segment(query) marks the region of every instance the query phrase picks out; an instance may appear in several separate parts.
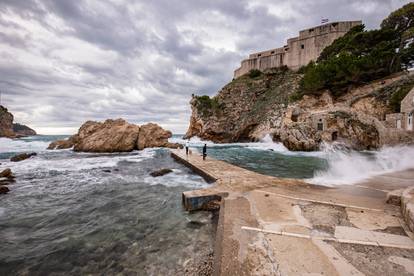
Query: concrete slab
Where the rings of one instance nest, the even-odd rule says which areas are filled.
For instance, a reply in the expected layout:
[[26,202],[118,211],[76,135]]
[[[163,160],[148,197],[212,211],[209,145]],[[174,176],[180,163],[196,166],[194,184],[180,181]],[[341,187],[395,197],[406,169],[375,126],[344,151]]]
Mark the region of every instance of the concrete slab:
[[406,226],[399,206],[386,203],[387,191],[409,186],[413,171],[379,177],[356,185],[329,187],[311,185],[297,179],[285,179],[262,175],[227,163],[209,158],[204,161],[197,155],[186,156],[183,150],[173,150],[172,156],[190,167],[196,172],[216,180],[208,189],[187,192],[183,193],[183,203],[195,210],[215,196],[220,197],[220,212],[216,238],[214,275],[405,275],[410,273],[414,259],[414,243],[405,233]]

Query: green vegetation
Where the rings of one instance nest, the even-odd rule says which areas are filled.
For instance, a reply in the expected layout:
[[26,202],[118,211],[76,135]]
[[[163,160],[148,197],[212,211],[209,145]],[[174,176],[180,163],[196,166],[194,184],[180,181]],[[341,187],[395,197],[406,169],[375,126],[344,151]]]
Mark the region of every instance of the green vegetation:
[[251,69],[253,70],[250,70],[248,75],[249,75],[250,78],[256,78],[260,76],[261,76],[262,72],[260,70],[256,69]]
[[365,31],[365,27],[362,25],[354,27],[344,36],[334,41],[332,45],[324,49],[316,63],[313,62],[301,70],[305,73],[301,83],[300,93],[291,97],[292,101],[300,98],[305,94],[314,94],[319,95],[323,90],[327,89],[331,91],[334,96],[338,97],[345,93],[350,87],[363,84],[403,70],[413,65],[414,57],[414,3],[410,3],[398,10],[390,14],[381,24],[381,29],[377,30]]
[[202,95],[204,96],[195,96],[196,101],[196,105],[199,111],[205,117],[211,115],[211,112],[216,112],[221,110],[221,106],[216,97],[211,98],[206,95]]
[[384,87],[377,91],[376,90],[375,96],[377,99],[387,103],[388,107],[394,112],[399,113],[400,111],[401,102],[409,92],[414,86],[414,76],[408,76],[394,83]]

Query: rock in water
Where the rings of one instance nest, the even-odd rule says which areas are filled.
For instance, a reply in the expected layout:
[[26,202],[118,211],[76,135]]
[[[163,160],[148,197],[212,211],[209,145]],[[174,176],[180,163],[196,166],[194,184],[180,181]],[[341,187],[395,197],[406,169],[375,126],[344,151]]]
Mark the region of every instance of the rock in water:
[[157,124],[151,123],[147,123],[149,124],[142,125],[140,131],[137,143],[137,147],[140,151],[145,148],[155,147],[159,147],[178,148],[182,147],[182,144],[170,143],[169,144],[168,140],[172,135],[171,131],[165,130]]
[[73,147],[77,141],[77,135],[73,135],[66,140],[57,140],[49,144],[48,148],[46,149],[68,149]]
[[38,154],[34,152],[32,153],[24,153],[13,156],[10,160],[10,161],[15,162],[17,162],[25,160],[33,156],[35,156]]
[[1,173],[0,171],[0,177],[3,178],[14,178],[14,177],[10,168],[8,168],[4,169]]
[[0,106],[0,137],[6,137],[11,138],[15,136],[15,135],[13,131],[13,116],[12,114],[8,112],[7,108]]
[[160,147],[179,148],[183,146],[180,144],[169,143],[168,140],[172,135],[170,131],[165,130],[156,124],[151,123],[141,126],[129,123],[122,119],[112,120],[109,119],[102,123],[100,122],[88,121],[81,126],[77,134],[72,136],[67,140],[60,140],[52,142],[47,149],[62,149],[74,147],[74,151],[85,152],[127,152],[138,149],[141,150],[150,147]]
[[5,194],[9,192],[9,188],[6,186],[0,185],[0,194]]
[[158,170],[150,173],[151,176],[153,177],[157,177],[165,175],[169,173],[174,172],[170,169],[165,168]]
[[31,136],[37,135],[36,131],[25,125],[23,125],[18,123],[14,123],[13,126],[13,130],[16,136],[20,137]]
[[138,125],[130,124],[121,118],[116,120],[107,120],[103,123],[89,121],[82,125],[78,133],[78,141],[74,146],[74,151],[87,152],[128,152],[135,149],[140,129]]

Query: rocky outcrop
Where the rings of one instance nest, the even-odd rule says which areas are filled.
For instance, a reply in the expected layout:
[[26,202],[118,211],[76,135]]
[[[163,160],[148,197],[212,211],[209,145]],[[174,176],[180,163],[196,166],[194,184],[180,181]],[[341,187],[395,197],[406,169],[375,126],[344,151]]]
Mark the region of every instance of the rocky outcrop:
[[74,151],[87,152],[128,152],[134,150],[136,146],[136,142],[138,138],[140,128],[136,125],[127,123],[124,119],[118,119],[116,120],[107,120],[102,123],[89,121],[82,125],[77,136],[77,142],[74,146]]
[[158,125],[153,123],[147,123],[149,124],[142,125],[140,129],[138,138],[137,145],[138,150],[141,150],[145,148],[158,147],[177,148],[181,148],[182,146],[181,144],[173,143],[169,143],[168,140],[172,135],[171,131],[165,130]]
[[13,115],[4,107],[0,105],[0,137],[15,138],[23,137],[36,135],[36,132],[32,129],[24,125],[19,124],[17,123],[13,123],[13,119],[14,119]]
[[206,96],[200,97],[194,96],[191,101],[192,114],[189,128],[186,134],[186,138],[197,136],[202,139],[209,140],[219,143],[223,143],[239,141],[252,141],[260,139],[267,133],[280,127],[282,118],[286,108],[289,102],[289,98],[298,88],[301,75],[284,68],[269,71],[254,78],[247,76],[243,76],[234,80],[223,88],[215,97],[211,98]]
[[401,143],[414,143],[414,136],[403,131],[391,131],[385,127],[384,116],[393,112],[380,92],[386,86],[410,77],[403,74],[391,76],[385,80],[379,80],[366,85],[351,89],[344,95],[335,99],[328,90],[318,95],[297,97],[301,75],[287,70],[280,69],[266,72],[257,77],[252,78],[247,75],[234,80],[223,88],[217,95],[212,98],[206,96],[200,97],[194,96],[191,101],[192,115],[190,121],[190,125],[185,138],[196,136],[202,139],[220,143],[254,141],[261,139],[267,134],[271,135],[274,141],[282,142],[288,149],[298,151],[309,151],[318,150],[322,142],[338,141],[350,148],[360,150],[375,149],[383,145],[391,145]]
[[16,155],[10,158],[10,161],[14,162],[18,162],[31,158],[32,156],[36,156],[38,154],[34,152],[32,153],[24,153]]
[[51,150],[58,149],[67,149],[71,148],[77,143],[78,139],[78,135],[74,135],[65,140],[58,140],[51,142],[47,148],[47,149]]
[[31,136],[37,135],[36,131],[25,125],[23,125],[18,123],[14,123],[13,126],[13,130],[16,136],[20,137]]
[[11,138],[15,136],[13,129],[13,116],[5,107],[1,106],[0,107],[0,137],[6,137]]
[[122,119],[113,120],[109,119],[103,122],[88,121],[81,126],[77,134],[72,136],[68,139],[55,141],[49,145],[48,149],[63,149],[73,147],[74,151],[85,152],[129,152],[137,149],[141,150],[150,147],[168,147],[175,148],[182,145],[169,143],[168,140],[172,135],[170,131],[165,130],[156,124],[151,123],[141,126],[129,123]]

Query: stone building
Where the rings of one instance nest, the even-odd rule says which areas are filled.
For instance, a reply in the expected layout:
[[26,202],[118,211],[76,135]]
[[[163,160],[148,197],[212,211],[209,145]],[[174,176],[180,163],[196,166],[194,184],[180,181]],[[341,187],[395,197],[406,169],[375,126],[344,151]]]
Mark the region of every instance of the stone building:
[[248,59],[243,60],[241,63],[241,67],[234,71],[234,78],[240,77],[253,69],[257,69],[262,71],[266,69],[285,66],[293,70],[296,70],[312,61],[317,59],[324,48],[330,45],[333,41],[347,33],[352,27],[362,24],[362,21],[344,21],[325,24],[300,31],[298,37],[291,38],[287,40],[287,45],[280,48],[277,48],[251,54]]
[[414,129],[413,125],[414,125],[413,121],[414,109],[414,87],[406,96],[402,101],[400,111],[401,109],[401,113],[397,113],[389,114],[386,115],[386,122],[385,122],[387,127],[392,128],[403,129],[409,131],[413,131]]

